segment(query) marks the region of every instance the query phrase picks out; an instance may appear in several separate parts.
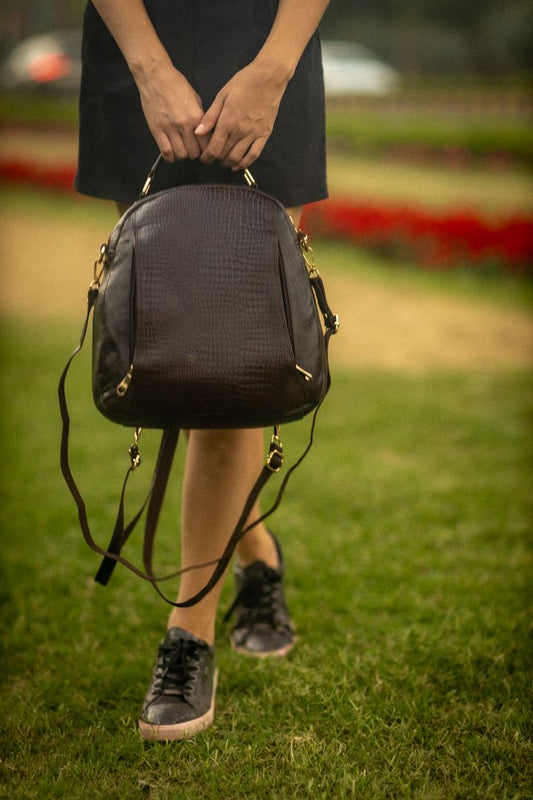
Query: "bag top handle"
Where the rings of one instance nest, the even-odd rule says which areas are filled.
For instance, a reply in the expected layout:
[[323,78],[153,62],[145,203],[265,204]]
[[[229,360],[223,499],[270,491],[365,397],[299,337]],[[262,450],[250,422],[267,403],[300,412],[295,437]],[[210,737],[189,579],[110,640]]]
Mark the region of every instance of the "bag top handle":
[[[162,154],[160,153],[151,168],[139,196],[139,200],[147,196],[151,188],[151,186],[160,163],[162,159]],[[244,179],[249,188],[258,188],[258,185],[251,172],[246,168],[243,172]]]

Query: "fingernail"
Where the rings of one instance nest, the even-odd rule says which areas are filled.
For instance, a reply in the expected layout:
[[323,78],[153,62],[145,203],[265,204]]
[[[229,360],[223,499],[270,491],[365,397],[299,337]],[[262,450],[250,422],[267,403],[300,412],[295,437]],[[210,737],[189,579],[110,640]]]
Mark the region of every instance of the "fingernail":
[[194,131],[195,135],[203,135],[205,131],[205,127],[201,122]]

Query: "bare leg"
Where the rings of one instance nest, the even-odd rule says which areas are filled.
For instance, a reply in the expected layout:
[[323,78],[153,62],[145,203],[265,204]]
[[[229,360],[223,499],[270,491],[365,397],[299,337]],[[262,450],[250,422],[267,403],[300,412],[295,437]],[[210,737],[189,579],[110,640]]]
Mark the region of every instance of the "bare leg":
[[[247,497],[263,465],[265,448],[262,429],[222,431],[190,431],[182,503],[182,567],[199,564],[219,558],[240,515]],[[215,617],[222,585],[222,581],[202,600],[190,608],[174,608],[169,616],[168,627],[177,626],[212,644],[214,640]],[[255,560],[261,560],[273,567],[278,566],[278,558],[274,543],[265,526],[259,523],[246,535],[237,547],[237,560],[243,567]],[[204,586],[213,569],[209,567],[184,574],[181,579],[178,602],[189,598]],[[288,209],[295,225],[299,224],[302,208]],[[259,517],[260,511],[257,503],[252,513],[250,521]]]
[[[251,488],[262,468],[263,454],[263,433],[261,429],[245,430],[192,430],[189,435],[182,501],[181,540],[182,566],[186,567],[219,558],[238,519]],[[216,612],[222,584],[221,580],[206,597],[190,608],[174,608],[169,616],[168,627],[178,626],[213,644]],[[186,600],[204,586],[214,567],[209,567],[185,573],[181,578],[178,601]],[[264,538],[270,542],[268,534],[264,530]]]

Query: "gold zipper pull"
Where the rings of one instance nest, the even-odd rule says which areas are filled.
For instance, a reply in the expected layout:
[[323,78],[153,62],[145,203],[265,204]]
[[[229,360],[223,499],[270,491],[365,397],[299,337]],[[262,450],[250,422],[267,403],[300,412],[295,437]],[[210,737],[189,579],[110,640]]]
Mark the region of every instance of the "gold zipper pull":
[[296,370],[301,374],[302,374],[307,382],[311,382],[313,378],[313,375],[309,372],[304,369],[297,364],[296,365]]
[[133,374],[133,364],[131,364],[127,373],[124,377],[120,382],[116,388],[116,394],[122,397],[126,394],[128,390],[132,380]]

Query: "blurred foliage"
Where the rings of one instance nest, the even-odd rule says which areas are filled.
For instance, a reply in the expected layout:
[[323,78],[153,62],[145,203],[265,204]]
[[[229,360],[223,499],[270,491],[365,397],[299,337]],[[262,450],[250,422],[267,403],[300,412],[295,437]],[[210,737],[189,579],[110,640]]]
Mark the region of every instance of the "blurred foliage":
[[3,92],[0,96],[0,122],[11,123],[32,123],[32,125],[40,125],[47,126],[54,124],[77,126],[78,120],[78,100],[76,96],[65,96],[43,93]]
[[439,72],[460,73],[464,71],[497,74],[530,68],[533,64],[533,7],[530,0],[406,0],[375,0],[370,4],[361,0],[332,0],[321,28],[325,37],[357,40],[369,46],[404,72]]
[[[496,75],[530,68],[533,64],[533,5],[530,0],[396,0],[374,0],[370,3],[359,0],[332,0],[321,25],[324,38],[352,39],[370,47],[405,73],[440,72],[459,74],[465,71]],[[16,0],[0,0],[0,12],[3,22],[0,38],[0,56],[5,56],[16,42],[34,33],[56,28],[80,27],[86,0]]]
[[[327,130],[329,146],[336,152],[348,155],[377,154],[397,148],[419,148],[421,153],[462,151],[476,158],[481,158],[502,155],[520,163],[533,164],[533,146],[530,132],[520,115],[497,119],[493,115],[489,118],[442,113],[421,113],[420,104],[428,94],[425,88],[418,92],[414,89],[409,92],[413,110],[396,113],[378,100],[370,107],[330,106],[327,116]],[[48,126],[58,124],[76,127],[78,119],[77,98],[42,94],[0,93],[0,122],[17,123]],[[446,102],[449,93],[441,89],[434,92]],[[415,102],[419,93],[421,102]]]
[[529,130],[519,121],[505,120],[499,123],[492,119],[489,125],[483,120],[468,120],[464,118],[442,117],[429,115],[411,116],[378,113],[351,113],[330,111],[327,118],[328,128],[327,133],[330,147],[348,155],[358,155],[362,153],[377,153],[398,148],[420,148],[420,154],[441,151],[461,151],[477,158],[499,155],[504,155],[522,163],[533,164],[533,145]]

